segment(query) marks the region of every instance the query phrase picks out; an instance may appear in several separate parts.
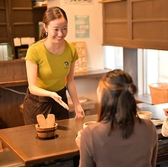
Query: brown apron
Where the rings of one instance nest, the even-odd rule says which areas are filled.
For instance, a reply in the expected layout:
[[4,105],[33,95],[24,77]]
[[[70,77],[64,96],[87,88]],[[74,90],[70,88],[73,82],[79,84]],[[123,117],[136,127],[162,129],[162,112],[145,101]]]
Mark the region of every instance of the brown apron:
[[[37,96],[30,93],[29,89],[28,88],[24,99],[23,115],[25,124],[25,125],[32,124],[36,124],[37,122],[36,116],[39,114],[43,114],[45,117],[46,118],[48,114],[54,114],[56,119],[56,120],[65,119],[69,118],[69,111],[64,108],[60,105],[53,99],[49,97],[47,97]],[[61,90],[57,92],[56,93],[61,96],[63,101],[67,104],[66,87]]]

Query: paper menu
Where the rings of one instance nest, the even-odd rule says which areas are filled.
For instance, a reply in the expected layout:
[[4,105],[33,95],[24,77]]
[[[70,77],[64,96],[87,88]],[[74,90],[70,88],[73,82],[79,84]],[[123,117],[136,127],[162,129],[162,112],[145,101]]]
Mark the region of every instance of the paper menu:
[[84,42],[72,42],[72,43],[76,48],[78,55],[79,58],[78,59],[75,63],[75,73],[80,72],[84,72],[88,71],[88,64],[86,52],[86,43]]
[[35,42],[35,38],[33,37],[23,37],[21,38],[15,38],[13,39],[14,43],[14,47],[15,46],[28,45],[29,45],[29,46]]

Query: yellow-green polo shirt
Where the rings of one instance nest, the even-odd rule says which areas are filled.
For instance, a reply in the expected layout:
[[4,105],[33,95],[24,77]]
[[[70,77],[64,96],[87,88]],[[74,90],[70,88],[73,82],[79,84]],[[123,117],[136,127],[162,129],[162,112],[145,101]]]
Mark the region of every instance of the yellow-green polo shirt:
[[71,63],[75,62],[78,58],[78,55],[76,49],[73,44],[66,42],[65,48],[62,54],[56,55],[51,54],[45,47],[42,39],[36,43],[30,46],[28,49],[25,59],[30,61],[33,63],[37,64],[38,68],[38,77],[37,79],[38,83],[38,87],[51,91],[58,91],[62,89],[66,86],[66,77],[69,73],[71,65]]

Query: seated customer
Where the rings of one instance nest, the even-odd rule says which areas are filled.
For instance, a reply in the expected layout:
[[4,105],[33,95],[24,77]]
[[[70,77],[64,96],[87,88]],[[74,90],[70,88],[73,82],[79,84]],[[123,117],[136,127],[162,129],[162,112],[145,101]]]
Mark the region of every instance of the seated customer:
[[161,131],[163,136],[166,137],[168,137],[168,108],[164,108],[166,109],[163,109],[166,117],[167,117],[164,121],[162,127],[162,131]]
[[138,91],[132,80],[131,76],[127,73],[121,70],[114,70],[107,73],[102,77],[100,81],[97,89],[97,93],[100,104],[100,110],[98,114],[98,122],[89,126],[82,130],[81,136],[80,147],[80,160],[79,167],[155,167],[156,163],[158,144],[158,138],[155,126],[150,120],[138,118],[137,113],[137,106],[133,95]]

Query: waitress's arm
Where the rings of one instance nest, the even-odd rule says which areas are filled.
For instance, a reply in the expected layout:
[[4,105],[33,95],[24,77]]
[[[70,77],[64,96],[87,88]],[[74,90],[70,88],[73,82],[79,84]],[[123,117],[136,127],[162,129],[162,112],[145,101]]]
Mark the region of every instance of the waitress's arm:
[[74,72],[75,66],[75,62],[71,64],[70,71],[67,77],[67,87],[68,91],[73,103],[76,115],[76,119],[77,118],[85,116],[84,110],[83,109],[79,101],[78,95],[77,94],[76,87],[74,79]]

